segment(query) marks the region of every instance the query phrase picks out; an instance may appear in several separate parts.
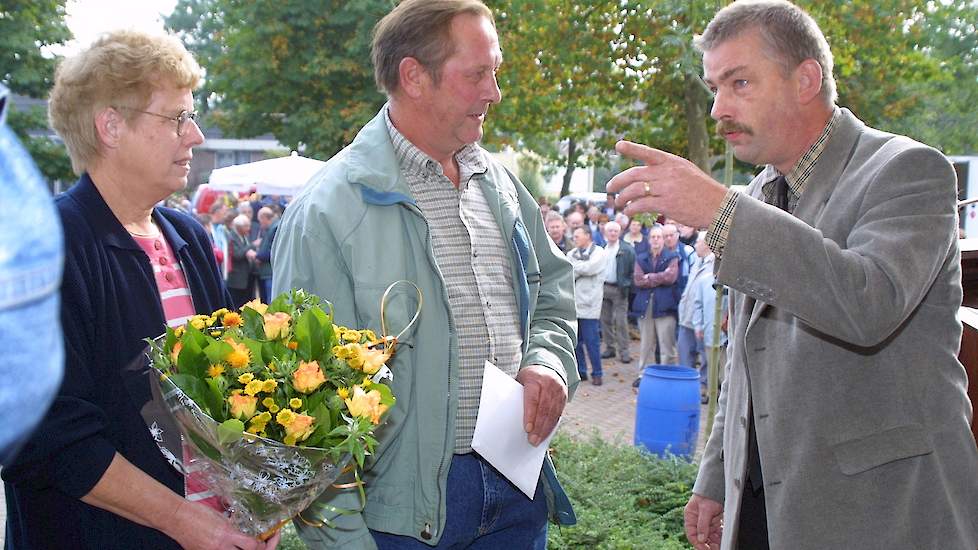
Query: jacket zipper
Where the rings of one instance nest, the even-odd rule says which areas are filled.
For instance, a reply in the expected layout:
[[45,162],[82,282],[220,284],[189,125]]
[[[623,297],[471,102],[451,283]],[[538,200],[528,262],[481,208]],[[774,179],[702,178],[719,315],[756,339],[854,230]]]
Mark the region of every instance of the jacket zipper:
[[[437,263],[433,257],[430,226],[417,205],[412,202],[408,202],[409,209],[419,216],[426,225],[426,248],[429,261],[433,266],[442,284],[443,293],[445,293],[445,282]],[[452,413],[451,406],[451,374],[452,370],[451,353],[451,343],[449,349],[447,376],[446,407],[446,421]],[[435,532],[441,535],[440,527],[445,521],[440,517],[442,501],[442,491],[438,490],[439,500],[436,512],[437,520]],[[454,341],[455,333],[454,320],[449,307],[447,314],[449,326],[448,330],[449,342]],[[440,481],[442,472],[445,466],[445,452],[443,451],[441,458],[436,469],[436,480]],[[445,448],[448,448],[450,435],[446,426]],[[423,532],[431,534],[430,526],[426,521]],[[448,304],[447,292],[443,297]]]

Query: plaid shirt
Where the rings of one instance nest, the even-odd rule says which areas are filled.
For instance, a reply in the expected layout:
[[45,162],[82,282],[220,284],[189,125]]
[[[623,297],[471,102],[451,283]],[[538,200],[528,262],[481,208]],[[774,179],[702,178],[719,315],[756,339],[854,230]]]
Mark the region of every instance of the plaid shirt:
[[455,435],[455,453],[471,452],[471,441],[478,413],[485,360],[489,361],[514,378],[522,360],[522,338],[508,250],[478,181],[472,182],[486,176],[487,166],[483,150],[473,143],[465,146],[454,154],[460,170],[458,189],[445,174],[441,165],[410,142],[394,126],[388,113],[386,119],[394,150],[402,172],[417,203],[429,226],[433,252],[447,290],[450,312],[458,345],[460,379]]
[[[793,212],[808,182],[817,161],[824,149],[831,134],[841,120],[841,110],[836,107],[832,116],[818,139],[785,176],[788,186],[788,212]],[[740,193],[731,189],[726,194],[716,215],[709,226],[706,242],[717,258],[721,258],[729,235],[730,226]],[[774,204],[775,186],[771,184],[781,173],[771,165],[767,165],[761,174],[765,182],[762,186],[764,201],[770,204]]]

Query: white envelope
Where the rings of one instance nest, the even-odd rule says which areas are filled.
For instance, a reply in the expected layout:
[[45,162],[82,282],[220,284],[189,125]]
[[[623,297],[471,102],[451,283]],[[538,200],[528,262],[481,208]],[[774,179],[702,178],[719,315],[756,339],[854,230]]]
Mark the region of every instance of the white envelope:
[[482,388],[480,406],[471,447],[532,500],[534,497],[545,455],[556,428],[537,446],[530,445],[523,423],[523,386],[490,362],[486,361]]

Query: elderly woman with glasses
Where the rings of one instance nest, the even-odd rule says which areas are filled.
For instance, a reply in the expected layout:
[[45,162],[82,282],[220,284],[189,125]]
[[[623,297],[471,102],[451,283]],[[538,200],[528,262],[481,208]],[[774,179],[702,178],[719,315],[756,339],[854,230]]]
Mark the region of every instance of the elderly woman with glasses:
[[198,313],[208,313],[232,303],[217,267],[204,229],[186,214],[156,205],[187,185],[193,148],[204,141],[197,123],[192,91],[199,83],[202,71],[186,49],[172,37],[124,31],[108,34],[58,68],[49,104],[51,124],[65,142],[79,180],[55,201],[65,231],[65,260],[61,310],[65,348],[65,376],[55,402],[16,460],[3,468],[7,508],[6,548],[226,548],[259,549],[267,545],[238,532],[218,510],[208,507],[206,487],[195,485],[164,458],[139,411],[150,396],[149,377],[128,376],[125,367],[139,358],[148,339]]

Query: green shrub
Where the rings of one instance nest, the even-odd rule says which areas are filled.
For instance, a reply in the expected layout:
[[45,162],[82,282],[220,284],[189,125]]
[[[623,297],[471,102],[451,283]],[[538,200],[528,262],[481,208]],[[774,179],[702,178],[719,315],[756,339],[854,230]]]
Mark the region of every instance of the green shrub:
[[[588,441],[581,441],[559,434],[550,442],[559,478],[574,506],[578,521],[576,526],[560,528],[550,525],[548,548],[554,550],[670,550],[691,548],[686,541],[683,526],[682,510],[689,497],[697,469],[695,465],[677,457],[661,458],[640,451],[629,445],[616,445],[602,441],[596,434]],[[284,528],[279,550],[304,550],[304,546],[290,523]]]

